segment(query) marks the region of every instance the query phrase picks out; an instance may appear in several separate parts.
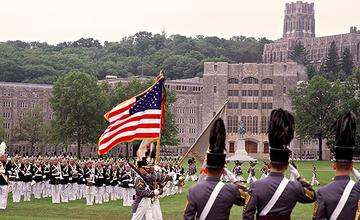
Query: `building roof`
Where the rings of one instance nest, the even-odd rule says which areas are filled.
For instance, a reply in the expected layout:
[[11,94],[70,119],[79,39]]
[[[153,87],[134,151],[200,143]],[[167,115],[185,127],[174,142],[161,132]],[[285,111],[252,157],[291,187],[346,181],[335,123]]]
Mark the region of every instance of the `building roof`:
[[10,82],[4,82],[0,81],[0,86],[18,87],[25,88],[25,87],[30,88],[35,88],[48,89],[52,89],[53,87],[53,85],[49,84],[42,84],[26,83]]

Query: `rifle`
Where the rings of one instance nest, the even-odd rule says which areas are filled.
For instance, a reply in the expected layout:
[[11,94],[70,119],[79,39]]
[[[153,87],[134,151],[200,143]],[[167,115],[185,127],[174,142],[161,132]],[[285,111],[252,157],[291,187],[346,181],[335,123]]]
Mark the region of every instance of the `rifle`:
[[129,163],[128,163],[130,167],[131,167],[133,171],[137,173],[144,182],[149,186],[150,190],[155,190],[155,187],[147,181],[144,175],[140,173],[140,172],[133,164]]

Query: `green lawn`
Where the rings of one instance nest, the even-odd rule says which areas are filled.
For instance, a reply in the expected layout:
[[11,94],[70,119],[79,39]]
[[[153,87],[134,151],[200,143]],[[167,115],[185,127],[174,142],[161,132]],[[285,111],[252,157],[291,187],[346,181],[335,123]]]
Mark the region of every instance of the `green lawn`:
[[[51,204],[51,199],[32,200],[31,202],[22,202],[18,204],[13,204],[11,195],[9,195],[8,203],[8,207],[5,211],[0,211],[0,219],[60,219],[104,219],[108,220],[113,219],[131,219],[131,214],[130,207],[123,207],[121,200],[100,205],[96,205],[89,207],[85,205],[85,199],[77,201],[72,201],[67,204],[59,204],[55,205]],[[164,198],[161,199],[161,205],[164,219],[168,219],[172,220],[181,219],[185,204],[185,198],[187,190],[193,183],[187,183],[182,194]],[[323,185],[331,181],[334,174],[331,168],[331,163],[327,161],[321,162],[302,162],[297,164],[300,174],[309,180],[311,180],[312,172],[312,166],[314,163],[317,168],[320,183]],[[313,204],[306,205],[298,204],[292,214],[292,219],[311,219]],[[242,209],[241,207],[234,206],[231,213],[231,219],[241,219]],[[259,171],[263,164],[261,161],[256,168],[258,178],[261,175]],[[243,164],[244,172],[248,166],[248,165]],[[360,168],[360,164],[356,164],[357,168]],[[232,169],[232,164],[228,167]]]

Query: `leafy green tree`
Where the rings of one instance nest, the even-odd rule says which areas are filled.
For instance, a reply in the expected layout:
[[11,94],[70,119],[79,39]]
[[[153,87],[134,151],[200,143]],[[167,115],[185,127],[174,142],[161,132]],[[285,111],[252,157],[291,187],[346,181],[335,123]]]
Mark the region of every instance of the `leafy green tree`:
[[176,92],[167,90],[166,93],[166,110],[164,118],[164,129],[161,136],[161,145],[164,146],[169,145],[173,146],[177,146],[180,142],[179,138],[178,137],[178,130],[175,123],[175,118],[174,114],[171,110],[170,106],[176,101]]
[[306,68],[306,72],[309,80],[316,75],[317,75],[317,71],[315,67],[313,66],[315,65],[307,65]]
[[85,73],[79,72],[69,72],[58,79],[54,85],[53,94],[50,99],[50,103],[55,115],[52,125],[57,142],[64,143],[77,143],[77,155],[81,157],[80,150],[82,144],[93,143],[97,143],[99,136],[103,131],[104,125],[103,114],[107,111],[103,93],[99,87],[96,78]]
[[291,51],[289,55],[289,58],[295,62],[302,65],[307,65],[309,61],[308,58],[308,53],[305,48],[299,40],[295,45],[293,49]]
[[25,141],[29,143],[31,148],[32,153],[34,150],[34,146],[37,144],[44,142],[45,139],[46,141],[46,134],[45,125],[44,114],[41,107],[37,106],[33,109],[31,109],[25,112],[23,117],[20,118],[17,125],[14,128],[12,132],[13,136],[12,137],[12,142]]
[[[351,110],[352,111],[357,115],[357,124],[360,124],[360,99],[359,95],[360,87],[360,69],[356,68],[358,69],[354,69],[353,74],[348,77],[343,83],[342,86],[341,95],[341,99],[340,110],[341,110],[343,114]],[[360,143],[360,129],[357,129],[356,139],[356,143]],[[356,152],[359,156],[360,154],[360,148],[358,147],[356,148]]]
[[314,76],[310,81],[300,84],[297,88],[290,91],[290,96],[292,100],[292,106],[295,112],[296,130],[297,135],[302,139],[318,139],[319,160],[322,160],[322,144],[324,139],[328,139],[332,134],[331,129],[333,124],[338,116],[339,111],[337,107],[340,101],[340,83],[337,81],[331,82],[320,76]]
[[341,69],[345,72],[346,76],[352,75],[351,74],[354,67],[353,58],[352,56],[349,48],[345,48],[342,54],[340,65],[341,65]]
[[326,78],[331,79],[336,79],[337,77],[337,75],[340,69],[339,68],[339,61],[336,44],[335,41],[333,41],[330,46],[324,65],[323,70],[324,68]]

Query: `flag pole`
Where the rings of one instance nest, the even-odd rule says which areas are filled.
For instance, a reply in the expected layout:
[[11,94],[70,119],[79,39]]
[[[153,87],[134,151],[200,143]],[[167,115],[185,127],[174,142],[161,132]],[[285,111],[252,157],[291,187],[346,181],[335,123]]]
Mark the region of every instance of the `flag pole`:
[[225,102],[217,113],[216,113],[202,132],[198,137],[195,142],[194,142],[190,148],[184,155],[178,164],[179,165],[183,164],[182,163],[189,154],[191,153],[192,149],[198,141],[201,136],[205,133],[206,129],[207,128],[208,128],[216,117],[222,112],[226,105],[229,101],[230,100],[226,100]]
[[[164,116],[166,110],[165,105],[166,100],[165,85],[165,78],[164,78],[162,99],[161,108],[161,118],[160,129],[159,138],[157,139],[156,152],[155,163],[157,166],[160,162],[160,145],[161,135],[164,123],[164,119],[165,115]],[[160,76],[164,76],[163,71],[161,70],[158,77]]]

